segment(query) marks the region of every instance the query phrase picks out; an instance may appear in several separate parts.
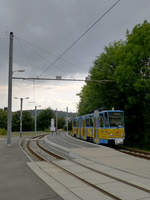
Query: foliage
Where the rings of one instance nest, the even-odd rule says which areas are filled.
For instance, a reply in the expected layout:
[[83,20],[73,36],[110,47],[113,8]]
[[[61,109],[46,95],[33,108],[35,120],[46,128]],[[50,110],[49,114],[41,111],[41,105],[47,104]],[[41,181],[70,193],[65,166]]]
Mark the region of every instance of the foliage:
[[68,130],[71,131],[72,129],[72,120],[69,120],[68,123]]
[[80,95],[80,101],[78,109],[80,114],[90,113],[96,109],[104,106],[108,109],[111,109],[113,107],[116,109],[120,109],[125,111],[126,135],[126,143],[134,146],[136,145],[141,146],[150,144],[150,103],[150,79],[149,81],[150,73],[150,24],[145,20],[144,23],[135,26],[131,32],[127,31],[126,37],[126,41],[121,41],[115,42],[106,47],[104,51],[96,60],[94,64],[89,73],[91,80],[110,80],[107,82],[87,82],[83,88]]
[[[22,118],[22,130],[25,131],[32,131],[34,126],[34,120],[31,115],[28,111],[23,111]],[[19,131],[20,129],[20,112],[18,111],[19,112],[14,112],[12,116],[12,130],[15,131]]]
[[7,111],[5,111],[2,109],[0,109],[0,128],[8,129],[7,128]]
[[4,136],[4,135],[8,134],[7,133],[6,129],[2,128],[0,128],[0,135]]
[[[68,130],[71,131],[72,129],[72,120],[68,120]],[[65,124],[64,128],[65,132],[67,130],[67,126]]]
[[46,129],[50,128],[50,124],[51,118],[54,118],[54,114],[52,110],[49,108],[48,109],[41,111],[37,117],[37,124],[38,130],[42,130],[42,131]]
[[58,129],[63,129],[65,124],[65,118],[63,117],[58,117]]

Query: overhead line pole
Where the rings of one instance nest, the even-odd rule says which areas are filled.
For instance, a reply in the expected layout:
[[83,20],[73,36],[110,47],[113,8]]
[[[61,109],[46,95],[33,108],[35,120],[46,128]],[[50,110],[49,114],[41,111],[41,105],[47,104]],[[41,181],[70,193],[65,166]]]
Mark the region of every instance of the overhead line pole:
[[35,116],[34,123],[35,135],[37,135],[37,106],[35,106]]
[[13,32],[10,32],[10,36],[9,51],[9,68],[8,83],[8,114],[7,129],[7,144],[10,145],[11,143],[12,126],[11,121],[12,123],[12,82],[13,66],[13,39],[14,37]]
[[22,116],[23,102],[23,98],[20,98],[20,137],[22,137]]
[[67,135],[68,133],[68,107],[66,108],[67,114],[67,120],[66,118],[67,122]]
[[56,109],[56,136],[58,132],[58,116],[57,107]]

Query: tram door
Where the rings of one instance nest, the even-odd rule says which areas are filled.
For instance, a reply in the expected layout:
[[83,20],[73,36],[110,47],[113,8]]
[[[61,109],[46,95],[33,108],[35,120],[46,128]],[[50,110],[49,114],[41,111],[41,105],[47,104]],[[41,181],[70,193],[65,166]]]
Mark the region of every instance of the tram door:
[[94,138],[96,138],[97,128],[96,118],[94,118]]
[[80,127],[79,132],[80,130],[79,135],[80,133],[80,139],[82,135],[82,119],[80,119]]
[[85,137],[85,131],[86,133],[85,124],[85,119],[82,121],[83,125],[83,137]]

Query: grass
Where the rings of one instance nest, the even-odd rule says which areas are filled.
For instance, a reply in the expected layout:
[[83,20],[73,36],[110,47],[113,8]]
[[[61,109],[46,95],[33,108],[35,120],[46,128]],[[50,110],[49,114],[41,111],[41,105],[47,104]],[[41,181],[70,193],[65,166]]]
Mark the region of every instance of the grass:
[[[27,132],[23,132],[22,135],[28,137],[32,137],[36,136],[34,131],[29,131]],[[20,136],[20,132],[12,132],[12,137]],[[39,135],[46,133],[45,132],[39,131],[36,133]],[[6,138],[7,136],[8,135],[3,136],[5,135],[0,135],[0,138]],[[48,135],[48,132],[46,132],[47,133]]]

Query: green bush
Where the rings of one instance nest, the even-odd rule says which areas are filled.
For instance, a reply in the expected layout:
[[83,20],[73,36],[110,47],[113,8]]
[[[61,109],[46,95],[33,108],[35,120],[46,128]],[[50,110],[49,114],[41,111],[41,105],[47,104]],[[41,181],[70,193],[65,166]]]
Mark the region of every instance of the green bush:
[[6,135],[7,132],[6,129],[2,128],[0,128],[0,135]]
[[51,129],[48,128],[44,129],[44,132],[50,132],[50,130]]

